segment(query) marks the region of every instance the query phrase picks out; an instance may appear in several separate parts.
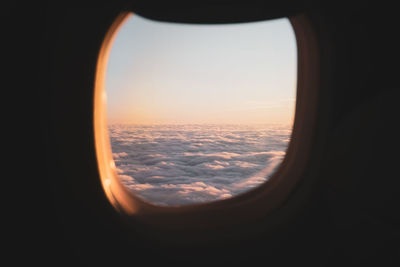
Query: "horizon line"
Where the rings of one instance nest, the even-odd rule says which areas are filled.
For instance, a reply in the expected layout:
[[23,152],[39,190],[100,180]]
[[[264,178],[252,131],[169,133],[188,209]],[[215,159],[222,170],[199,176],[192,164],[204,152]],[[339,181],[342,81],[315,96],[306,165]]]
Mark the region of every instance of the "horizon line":
[[143,123],[124,121],[108,121],[107,123],[108,125],[121,124],[125,124],[143,126],[162,125],[293,125],[293,122],[290,123],[286,122],[285,123],[281,122],[275,122],[255,123],[206,123],[208,122],[200,123],[173,123],[175,122],[169,123]]

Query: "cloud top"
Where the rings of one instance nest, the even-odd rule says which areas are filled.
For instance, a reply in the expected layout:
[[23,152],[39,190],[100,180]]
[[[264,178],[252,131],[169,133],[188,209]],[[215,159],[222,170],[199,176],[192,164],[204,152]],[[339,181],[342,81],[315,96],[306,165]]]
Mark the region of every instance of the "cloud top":
[[111,124],[109,128],[114,159],[120,179],[133,193],[146,200],[159,205],[184,205],[193,203],[213,201],[231,197],[244,192],[267,181],[284,157],[291,131],[291,126],[275,125],[261,125],[257,126],[239,125],[143,125]]

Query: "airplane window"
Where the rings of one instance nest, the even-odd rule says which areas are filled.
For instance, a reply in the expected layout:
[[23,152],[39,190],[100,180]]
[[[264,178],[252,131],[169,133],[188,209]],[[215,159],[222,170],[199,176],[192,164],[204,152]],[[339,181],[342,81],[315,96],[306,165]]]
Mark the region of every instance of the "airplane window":
[[231,24],[205,25],[170,23],[153,21],[133,14],[125,22],[116,35],[111,49],[106,72],[107,120],[113,158],[119,178],[128,189],[141,198],[157,205],[170,206],[209,202],[233,197],[268,181],[283,159],[291,137],[296,97],[297,61],[296,39],[290,22],[286,18],[266,21]]

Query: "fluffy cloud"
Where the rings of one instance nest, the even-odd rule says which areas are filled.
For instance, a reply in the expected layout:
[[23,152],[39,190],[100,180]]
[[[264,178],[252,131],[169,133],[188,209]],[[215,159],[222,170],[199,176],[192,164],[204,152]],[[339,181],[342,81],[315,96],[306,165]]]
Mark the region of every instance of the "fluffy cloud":
[[206,202],[230,197],[246,191],[266,181],[284,157],[291,131],[289,126],[268,126],[256,127],[252,126],[216,125],[178,125],[148,126],[120,125],[114,124],[109,126],[113,155],[119,176],[124,184],[134,193],[146,200],[161,205],[182,205],[197,202]]

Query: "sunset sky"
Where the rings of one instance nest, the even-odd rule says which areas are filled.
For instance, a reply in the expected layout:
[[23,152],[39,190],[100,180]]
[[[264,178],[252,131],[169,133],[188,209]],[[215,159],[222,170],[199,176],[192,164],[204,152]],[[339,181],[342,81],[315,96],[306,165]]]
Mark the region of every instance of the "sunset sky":
[[297,55],[295,37],[288,19],[279,19],[270,21],[220,25],[199,25],[157,22],[132,15],[122,26],[117,34],[111,50],[106,76],[107,108],[109,122],[123,122],[141,124],[178,124],[225,123],[229,124],[280,123],[289,124],[293,121],[297,73]]

